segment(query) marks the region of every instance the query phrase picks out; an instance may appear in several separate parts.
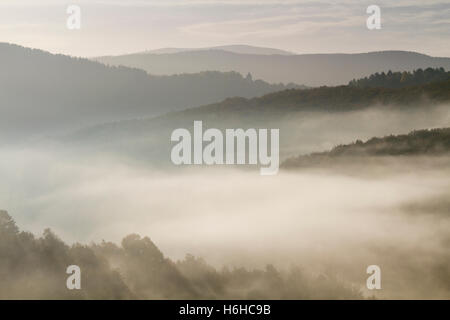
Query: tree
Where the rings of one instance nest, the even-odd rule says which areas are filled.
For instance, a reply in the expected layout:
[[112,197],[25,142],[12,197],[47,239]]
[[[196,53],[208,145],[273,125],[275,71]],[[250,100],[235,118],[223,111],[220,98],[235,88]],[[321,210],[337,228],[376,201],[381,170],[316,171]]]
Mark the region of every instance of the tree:
[[8,211],[0,210],[0,235],[6,234],[7,235],[16,235],[20,232],[15,222],[12,218],[7,212]]

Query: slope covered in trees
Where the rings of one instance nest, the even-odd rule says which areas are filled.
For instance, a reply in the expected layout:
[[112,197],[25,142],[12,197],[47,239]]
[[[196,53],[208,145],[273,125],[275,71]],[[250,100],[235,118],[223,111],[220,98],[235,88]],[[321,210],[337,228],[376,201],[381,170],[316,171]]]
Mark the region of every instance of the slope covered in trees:
[[[144,159],[154,164],[166,163],[169,158],[171,145],[166,142],[174,129],[181,128],[191,129],[195,120],[202,120],[205,127],[222,129],[231,128],[280,128],[280,157],[291,157],[303,152],[319,151],[318,146],[325,142],[339,143],[351,141],[362,136],[367,137],[396,132],[403,132],[399,129],[414,130],[414,122],[420,127],[445,127],[449,124],[444,121],[447,117],[436,117],[436,113],[445,114],[446,105],[450,100],[450,80],[423,85],[395,89],[387,88],[362,88],[347,86],[314,88],[302,90],[286,90],[251,99],[239,98],[229,98],[222,102],[170,113],[156,118],[140,119],[103,124],[81,130],[67,137],[64,142],[91,145],[98,150],[103,149]],[[373,128],[373,134],[367,135],[355,129],[362,120],[351,115],[357,112],[371,112],[375,110],[379,113],[395,113],[396,122],[387,130],[380,119],[371,119],[367,126]],[[375,129],[373,123],[379,123],[380,129]],[[341,136],[331,132],[340,129]],[[429,122],[424,117],[428,111]],[[401,118],[405,120],[411,123],[402,123]],[[415,116],[420,113],[424,116]]]
[[351,159],[357,157],[406,156],[429,156],[450,155],[450,128],[439,128],[441,129],[421,130],[413,131],[408,134],[400,135],[392,135],[380,138],[375,137],[363,142],[359,140],[351,144],[337,146],[330,151],[311,154],[288,159],[282,164],[282,167],[289,168],[326,164],[332,163],[335,159]]
[[374,106],[387,106],[402,109],[438,104],[450,101],[450,79],[423,85],[400,88],[364,87],[344,86],[315,88],[300,90],[293,89],[281,91],[250,99],[240,98],[229,98],[220,103],[213,104],[181,111],[179,115],[188,116],[192,114],[232,112],[256,112],[260,114],[266,112],[270,114],[303,111],[317,111],[336,112],[361,110]]
[[401,72],[393,72],[389,70],[387,73],[376,73],[364,78],[356,80],[355,79],[349,82],[349,86],[356,87],[373,87],[396,88],[401,88],[409,86],[421,85],[434,82],[444,81],[450,79],[450,72],[446,72],[443,68],[428,68],[424,70],[420,69],[415,70],[412,72],[405,71]]
[[[315,299],[351,299],[362,298],[361,293],[351,285],[344,282],[332,274],[311,275],[297,268],[282,272],[270,265],[261,270],[250,270],[239,268],[217,270],[201,259],[188,254],[185,259],[175,262],[165,256],[148,237],[142,238],[136,234],[125,237],[119,245],[109,242],[88,245],[76,244],[69,246],[48,229],[39,238],[28,232],[21,231],[8,213],[0,210],[0,299]],[[66,285],[66,268],[70,265],[78,265],[81,270],[81,290],[67,290]]]

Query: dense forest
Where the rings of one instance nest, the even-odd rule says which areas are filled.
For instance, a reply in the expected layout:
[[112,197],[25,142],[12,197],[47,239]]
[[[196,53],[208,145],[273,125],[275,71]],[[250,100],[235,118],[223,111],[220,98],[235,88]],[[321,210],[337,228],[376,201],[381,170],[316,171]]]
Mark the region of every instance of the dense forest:
[[299,167],[326,163],[332,161],[337,158],[355,157],[400,156],[423,155],[431,156],[444,155],[450,155],[450,128],[439,128],[441,129],[419,130],[413,131],[408,134],[400,135],[391,135],[380,138],[374,137],[365,142],[358,140],[351,144],[337,146],[330,151],[311,154],[288,159],[281,166],[287,168]]
[[389,70],[386,74],[386,72],[376,73],[358,80],[355,79],[349,82],[349,86],[356,87],[373,87],[396,88],[401,88],[409,86],[421,85],[450,79],[450,72],[446,72],[443,68],[427,68],[426,70],[418,69],[411,72],[406,71],[400,72],[393,72]]
[[[147,236],[143,238],[135,234],[124,237],[120,246],[110,242],[88,245],[76,244],[69,246],[48,229],[39,238],[28,232],[20,231],[12,217],[5,211],[0,211],[0,299],[185,299],[355,299],[362,298],[361,293],[352,286],[344,283],[333,274],[325,273],[314,275],[309,274],[297,267],[293,267],[288,271],[281,271],[270,265],[261,270],[250,270],[243,268],[223,268],[219,271],[206,263],[203,259],[188,255],[183,260],[175,262],[165,256]],[[81,290],[68,290],[66,286],[66,268],[70,265],[78,265],[81,269]]]

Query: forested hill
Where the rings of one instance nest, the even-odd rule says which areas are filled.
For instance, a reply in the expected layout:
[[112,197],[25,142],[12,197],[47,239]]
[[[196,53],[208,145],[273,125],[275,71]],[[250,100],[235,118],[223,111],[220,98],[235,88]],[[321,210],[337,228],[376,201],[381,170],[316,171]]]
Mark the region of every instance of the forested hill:
[[412,72],[405,71],[401,72],[393,72],[391,71],[373,74],[368,77],[356,80],[355,79],[349,82],[349,86],[358,87],[373,87],[396,88],[400,88],[410,86],[427,84],[429,83],[448,80],[450,79],[450,72],[446,72],[443,68],[428,68],[424,70],[420,69],[415,70]]
[[64,128],[132,118],[156,116],[164,113],[220,101],[228,97],[239,96],[250,98],[297,86],[293,85],[271,84],[258,80],[253,80],[250,74],[246,78],[235,72],[224,73],[211,71],[194,74],[187,74],[168,76],[152,76],[142,70],[123,67],[111,67],[85,59],[53,54],[43,51],[0,42],[0,85],[2,89],[0,96],[0,133],[3,137],[8,131],[18,133],[38,133],[42,130],[50,130],[55,127]]
[[249,99],[241,98],[229,98],[220,103],[204,106],[183,111],[179,113],[180,115],[212,113],[235,112],[243,112],[248,113],[254,111],[260,114],[267,113],[281,113],[301,111],[321,111],[334,112],[360,110],[374,106],[388,106],[394,108],[404,108],[425,107],[435,104],[445,103],[450,101],[450,79],[419,86],[413,86],[402,88],[368,88],[349,86],[326,87],[314,88],[303,90],[290,89],[265,95],[261,97]]
[[[320,149],[316,146],[329,141],[337,144],[359,138],[362,135],[351,131],[349,127],[359,127],[360,123],[352,124],[348,121],[361,121],[353,111],[364,111],[390,114],[399,121],[398,117],[404,117],[403,121],[417,123],[417,127],[406,124],[408,131],[417,128],[449,126],[443,118],[437,126],[423,118],[421,122],[413,116],[420,113],[433,118],[439,113],[444,114],[450,103],[450,80],[430,84],[396,89],[382,88],[360,88],[347,86],[314,88],[302,90],[287,90],[252,99],[236,98],[227,99],[223,102],[171,113],[159,117],[109,123],[84,129],[66,137],[64,141],[79,144],[85,143],[93,145],[97,149],[104,148],[132,154],[146,159],[166,161],[162,156],[170,153],[169,146],[166,142],[175,128],[191,128],[195,120],[202,120],[206,128],[279,128],[281,132],[288,132],[280,137],[281,156],[285,158],[308,152],[323,150],[330,145]],[[362,136],[365,138],[397,132],[404,127],[400,121],[385,131],[375,129],[372,123],[368,124],[373,130],[374,134]],[[329,132],[340,132],[349,130],[348,139],[336,139],[336,135]],[[329,118],[328,123],[322,123],[323,127],[314,131],[324,118]],[[316,137],[308,139],[303,138],[312,134]],[[376,120],[383,127],[381,118]],[[142,156],[142,150],[146,150],[146,154]]]
[[282,164],[282,167],[291,168],[322,164],[328,161],[339,158],[343,158],[389,156],[432,155],[450,155],[450,128],[439,128],[441,129],[419,130],[413,131],[408,134],[400,135],[392,135],[380,138],[375,137],[365,142],[358,140],[352,144],[340,145],[327,152],[313,153],[312,154],[288,159]]

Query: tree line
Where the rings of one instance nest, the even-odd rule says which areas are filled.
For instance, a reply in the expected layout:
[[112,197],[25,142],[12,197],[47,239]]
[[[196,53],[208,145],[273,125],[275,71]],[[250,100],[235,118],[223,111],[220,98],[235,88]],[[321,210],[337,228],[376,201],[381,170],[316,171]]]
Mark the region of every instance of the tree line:
[[[53,233],[50,229],[46,229],[39,238],[28,232],[20,231],[12,217],[5,211],[0,211],[0,299],[355,299],[362,298],[361,293],[349,283],[345,283],[332,273],[309,274],[296,266],[284,272],[269,264],[263,269],[230,268],[224,267],[219,270],[210,265],[203,259],[188,254],[183,260],[174,261],[164,255],[150,239],[134,234],[126,236],[119,245],[106,241],[84,245],[79,243],[68,245]],[[81,290],[68,290],[66,286],[66,268],[70,265],[78,265],[81,270]]]

